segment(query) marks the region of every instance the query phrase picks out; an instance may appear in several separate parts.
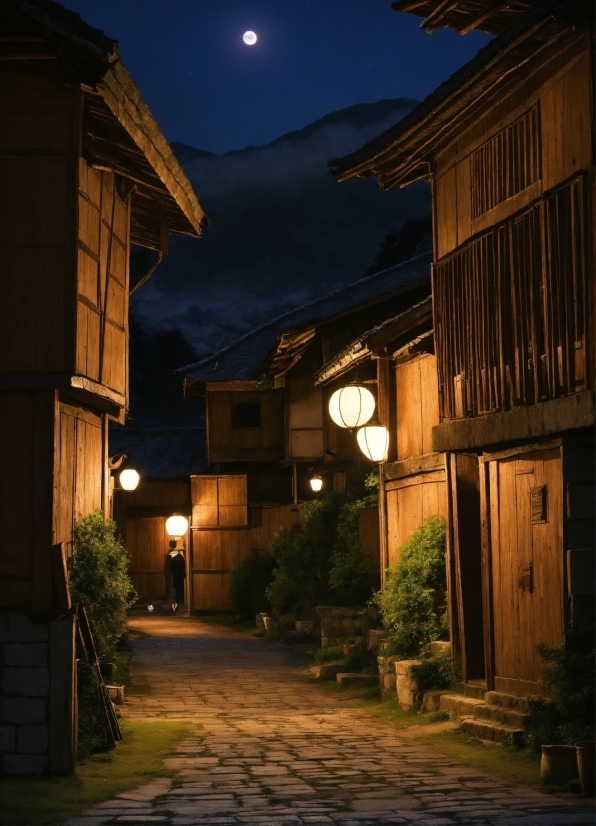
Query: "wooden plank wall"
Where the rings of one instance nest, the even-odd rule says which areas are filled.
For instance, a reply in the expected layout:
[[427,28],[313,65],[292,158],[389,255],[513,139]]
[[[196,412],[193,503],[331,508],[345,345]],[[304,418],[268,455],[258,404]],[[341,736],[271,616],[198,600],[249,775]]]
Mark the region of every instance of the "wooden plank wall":
[[105,428],[103,418],[86,410],[61,403],[57,420],[55,448],[56,460],[54,485],[55,489],[54,524],[53,544],[65,543],[68,556],[72,554],[72,540],[74,524],[86,515],[104,508],[106,476],[105,464],[106,460]]
[[386,497],[389,564],[393,566],[398,560],[397,549],[407,541],[415,530],[431,515],[437,515],[447,519],[447,491],[444,471],[435,471],[386,482]]
[[397,460],[432,453],[432,427],[439,423],[438,393],[438,384],[435,355],[424,355],[396,366],[397,404]]
[[247,480],[246,475],[223,475],[219,476],[191,476],[192,528],[209,527],[221,527],[244,526],[248,525]]
[[110,388],[123,395],[127,395],[128,312],[129,204],[119,195],[115,174],[108,172],[95,170],[79,159],[79,195],[77,331],[76,372]]
[[75,268],[75,225],[79,95],[66,87],[12,70],[3,62],[0,77],[0,214],[1,289],[0,312],[0,372],[63,372],[72,362],[73,287]]
[[358,511],[358,530],[360,543],[364,554],[370,562],[372,572],[378,576],[381,568],[380,549],[379,516],[379,510],[377,504],[369,507],[363,508]]
[[584,35],[570,48],[558,55],[537,74],[526,81],[515,92],[486,114],[437,159],[437,175],[435,183],[437,238],[436,256],[439,260],[477,233],[509,217],[545,192],[560,184],[578,172],[592,167],[592,126],[593,109],[589,43]]
[[[230,391],[207,391],[207,404],[208,463],[246,461],[278,461],[284,458],[284,427],[283,390],[246,392]],[[236,404],[260,404],[261,427],[240,428],[232,426],[232,407]]]
[[166,566],[168,555],[170,538],[165,529],[166,516],[142,518],[144,517],[127,518],[125,522],[124,543],[131,559],[129,573],[136,589],[140,601],[165,599],[169,594],[169,588],[166,579]]
[[325,451],[323,396],[322,388],[314,386],[314,380],[310,377],[296,377],[286,379],[286,387],[288,410],[287,458],[300,461],[322,457]]

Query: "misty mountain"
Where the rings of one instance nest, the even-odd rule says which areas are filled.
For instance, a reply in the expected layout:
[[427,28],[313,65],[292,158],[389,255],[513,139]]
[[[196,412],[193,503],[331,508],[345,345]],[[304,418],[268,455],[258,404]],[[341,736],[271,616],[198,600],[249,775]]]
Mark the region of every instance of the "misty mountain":
[[[147,333],[179,327],[191,342],[198,357],[215,351],[272,316],[361,278],[372,264],[380,244],[389,231],[400,226],[406,218],[416,218],[430,212],[430,195],[426,183],[382,193],[374,180],[351,180],[339,185],[328,172],[327,161],[355,150],[409,113],[417,101],[398,99],[353,106],[330,114],[300,130],[288,133],[262,147],[249,147],[219,155],[181,144],[172,145],[213,225],[199,240],[175,236],[170,242],[170,253],[148,282],[134,296],[130,304],[134,317]],[[133,261],[133,271],[142,272],[150,263],[147,251],[139,251]]]

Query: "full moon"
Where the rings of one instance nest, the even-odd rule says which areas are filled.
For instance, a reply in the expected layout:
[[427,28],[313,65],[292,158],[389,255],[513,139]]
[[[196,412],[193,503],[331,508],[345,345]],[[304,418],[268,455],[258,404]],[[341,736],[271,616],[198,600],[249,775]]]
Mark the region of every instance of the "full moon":
[[257,42],[257,38],[256,34],[252,31],[246,31],[243,36],[243,41],[248,45],[253,45]]

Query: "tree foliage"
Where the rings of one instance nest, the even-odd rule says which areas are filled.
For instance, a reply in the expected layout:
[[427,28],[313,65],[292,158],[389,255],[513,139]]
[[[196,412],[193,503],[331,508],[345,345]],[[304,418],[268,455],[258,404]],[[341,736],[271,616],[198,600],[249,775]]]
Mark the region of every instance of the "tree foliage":
[[[381,243],[375,256],[373,265],[367,270],[367,274],[372,274],[383,270],[409,259],[415,255],[419,246],[431,231],[431,216],[429,214],[418,218],[405,220],[399,230],[393,229],[388,232]],[[431,245],[430,239],[428,245],[429,249]]]
[[126,627],[126,610],[136,600],[136,593],[128,573],[129,557],[125,549],[116,537],[116,524],[110,520],[105,521],[102,511],[98,511],[82,519],[75,527],[70,586],[73,601],[85,607],[98,652],[102,656],[110,656]]
[[253,618],[256,614],[270,610],[269,600],[267,596],[267,590],[273,579],[273,572],[276,563],[274,557],[269,554],[260,557],[254,554],[234,566],[231,573],[230,598],[235,612],[243,619]]
[[383,623],[388,633],[392,653],[405,657],[416,657],[434,640],[447,638],[445,607],[446,575],[445,559],[446,535],[444,520],[437,516],[431,516],[413,533],[411,537],[397,552],[399,561],[388,569],[385,589],[377,593],[374,598],[379,607]]

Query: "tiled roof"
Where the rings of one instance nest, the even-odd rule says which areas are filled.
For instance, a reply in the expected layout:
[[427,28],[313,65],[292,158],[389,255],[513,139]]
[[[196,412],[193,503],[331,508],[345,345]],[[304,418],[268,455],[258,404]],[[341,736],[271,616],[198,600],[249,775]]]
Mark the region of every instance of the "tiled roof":
[[279,316],[255,330],[251,331],[213,355],[180,369],[185,374],[187,382],[198,383],[213,381],[255,380],[260,378],[263,363],[282,332],[296,331],[319,325],[328,320],[374,303],[404,288],[430,279],[431,252],[426,252],[400,264],[361,279],[335,292]]
[[128,455],[130,464],[144,477],[158,479],[184,478],[192,474],[198,474],[207,472],[206,447],[206,432],[204,427],[190,427],[147,429],[114,426],[110,429],[109,442],[109,450],[111,457],[124,452]]

